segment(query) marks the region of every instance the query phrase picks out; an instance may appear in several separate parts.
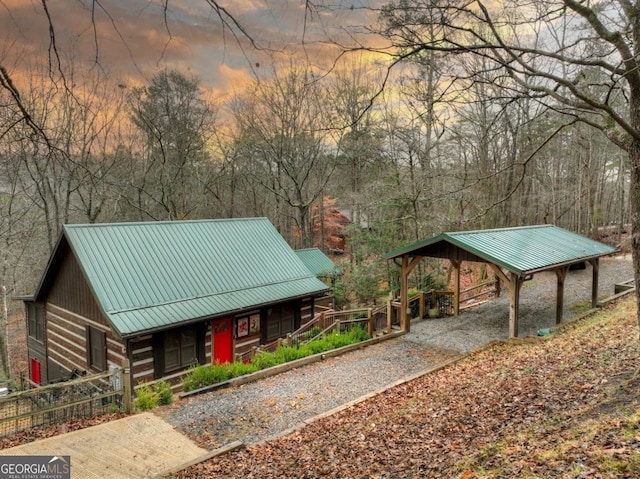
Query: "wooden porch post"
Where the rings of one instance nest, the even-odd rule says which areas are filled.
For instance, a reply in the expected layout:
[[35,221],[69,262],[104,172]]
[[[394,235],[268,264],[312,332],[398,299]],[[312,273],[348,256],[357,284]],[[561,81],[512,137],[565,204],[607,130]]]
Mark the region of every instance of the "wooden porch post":
[[451,262],[455,269],[454,298],[454,316],[458,316],[460,308],[460,298],[461,264],[462,263],[460,260],[456,260],[450,259]]
[[564,295],[564,285],[567,274],[569,270],[569,266],[561,266],[563,267],[556,268],[555,271],[557,278],[557,287],[556,310],[556,324],[560,324],[562,320],[563,315]]
[[599,258],[594,258],[589,261],[592,267],[592,288],[591,303],[591,307],[594,308],[597,306],[598,296],[599,271]]

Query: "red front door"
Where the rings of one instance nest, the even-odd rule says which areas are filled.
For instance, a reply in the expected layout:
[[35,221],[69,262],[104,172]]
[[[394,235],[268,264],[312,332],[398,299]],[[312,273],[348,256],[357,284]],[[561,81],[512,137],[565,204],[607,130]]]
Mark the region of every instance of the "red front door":
[[39,385],[41,384],[41,376],[40,363],[37,359],[33,358],[31,360],[31,381],[36,384]]
[[221,364],[233,362],[233,339],[232,318],[224,318],[222,319],[214,320],[212,328],[213,334],[213,358],[214,364]]

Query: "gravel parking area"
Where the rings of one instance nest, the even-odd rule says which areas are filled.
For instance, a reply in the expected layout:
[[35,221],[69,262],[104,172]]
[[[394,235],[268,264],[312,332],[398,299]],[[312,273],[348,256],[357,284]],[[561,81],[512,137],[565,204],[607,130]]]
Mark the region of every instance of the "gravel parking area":
[[[410,335],[416,342],[467,352],[493,340],[506,340],[509,336],[509,291],[504,287],[501,296],[476,306],[466,309],[456,318],[442,318],[423,322],[424,327],[413,328]],[[557,284],[557,279],[554,271],[546,271],[534,275],[533,279],[524,283],[520,292],[519,336],[523,337],[537,334],[538,330],[555,326],[555,315]],[[565,280],[565,290],[563,320],[568,321],[582,314],[591,307],[591,294],[592,268],[588,265],[585,270],[569,271]],[[631,254],[600,258],[598,300],[613,296],[615,284],[633,279],[633,267]]]
[[[214,449],[235,440],[253,444],[281,434],[306,420],[381,389],[401,379],[427,371],[493,340],[508,339],[509,294],[506,289],[501,296],[464,311],[459,317],[422,320],[413,323],[409,334],[370,347],[293,370],[250,384],[187,398],[171,406],[158,409],[157,413],[173,426],[207,449]],[[539,329],[552,327],[555,323],[556,276],[554,272],[539,273],[521,289],[520,316],[520,336],[535,335]],[[570,271],[565,282],[565,301],[564,320],[571,320],[590,307],[592,270],[588,266],[586,270]],[[614,284],[633,278],[631,255],[600,259],[599,299],[604,299],[614,294]]]

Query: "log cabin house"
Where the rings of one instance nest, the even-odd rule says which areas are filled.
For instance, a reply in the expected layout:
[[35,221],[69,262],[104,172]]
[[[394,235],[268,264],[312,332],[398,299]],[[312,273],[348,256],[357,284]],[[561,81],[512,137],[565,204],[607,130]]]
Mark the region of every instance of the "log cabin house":
[[330,288],[312,274],[266,217],[217,220],[66,225],[34,294],[23,298],[26,307],[30,380],[39,385],[69,378],[74,374],[89,374],[130,365],[132,386],[165,378],[175,385],[188,368],[196,364],[229,362],[252,347],[271,342],[298,328],[312,318],[315,300],[325,295]]

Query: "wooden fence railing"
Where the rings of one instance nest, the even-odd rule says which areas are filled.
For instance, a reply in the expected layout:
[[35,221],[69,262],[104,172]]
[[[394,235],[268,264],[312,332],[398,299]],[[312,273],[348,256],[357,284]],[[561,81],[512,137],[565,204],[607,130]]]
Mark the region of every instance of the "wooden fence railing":
[[[451,291],[437,291],[435,290],[427,292],[421,292],[407,299],[411,318],[423,318],[429,315],[445,316],[454,314],[453,301],[454,293]],[[389,309],[388,314],[390,318],[390,324],[400,326],[400,310],[401,304],[399,299],[389,301]]]
[[460,302],[462,303],[470,301],[480,297],[488,297],[492,295],[496,297],[500,296],[500,282],[494,278],[477,284],[460,291]]
[[24,429],[40,426],[46,426],[67,421],[72,418],[87,417],[94,416],[116,411],[130,412],[131,406],[131,392],[129,386],[129,373],[122,369],[112,371],[59,383],[47,385],[13,393],[0,397],[0,436],[5,436]]
[[[455,314],[454,304],[455,298],[455,292],[446,290],[432,290],[427,292],[420,292],[408,299],[408,306],[410,310],[410,314],[412,318],[423,318],[427,316],[449,316]],[[460,302],[463,303],[480,297],[499,296],[500,293],[499,282],[493,279],[472,286],[460,291]],[[390,307],[389,314],[392,324],[399,324],[399,315],[400,302],[398,298],[390,302]]]

